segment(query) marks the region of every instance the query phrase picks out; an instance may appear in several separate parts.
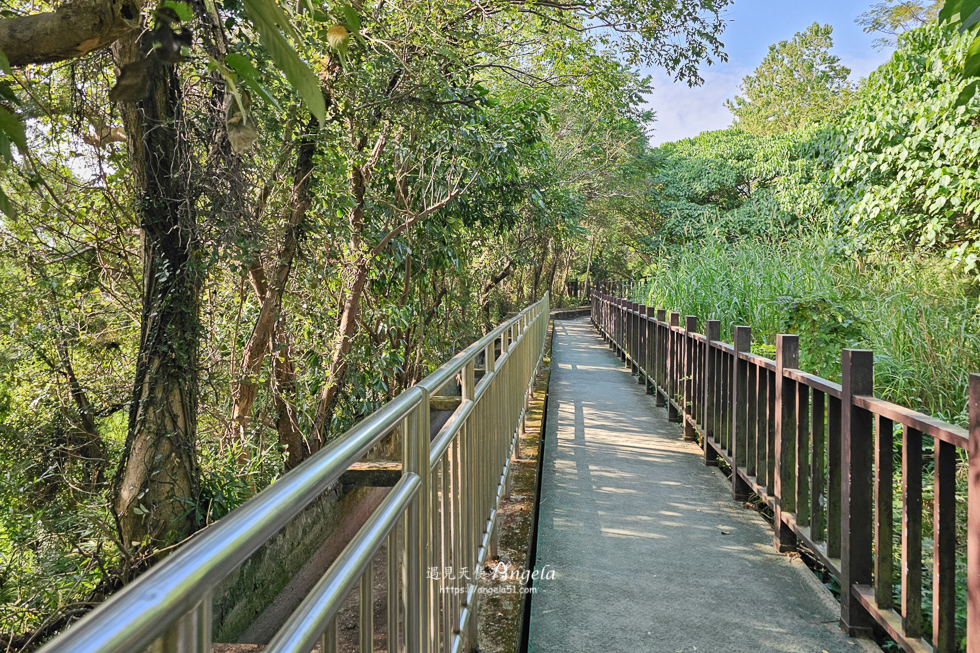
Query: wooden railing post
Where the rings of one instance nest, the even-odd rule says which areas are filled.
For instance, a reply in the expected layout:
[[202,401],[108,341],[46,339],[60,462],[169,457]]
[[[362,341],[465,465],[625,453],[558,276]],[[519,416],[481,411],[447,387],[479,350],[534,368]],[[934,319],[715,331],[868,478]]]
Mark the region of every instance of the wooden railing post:
[[694,393],[694,377],[695,363],[694,359],[695,343],[693,335],[698,332],[697,323],[699,319],[695,316],[685,316],[685,328],[683,344],[684,356],[684,382],[683,386],[684,392],[682,419],[684,426],[684,439],[690,441],[696,441],[697,437],[694,414],[696,403]]
[[609,300],[610,339],[610,343],[614,351],[618,354],[618,301],[613,295],[609,295]]
[[636,365],[637,383],[643,384],[643,373],[645,370],[644,358],[646,354],[646,321],[647,307],[642,304],[636,304],[636,316],[632,319],[636,320],[636,355],[635,359]]
[[625,299],[623,301],[623,362],[626,363],[626,367],[630,367],[630,350],[632,346],[630,339],[633,335],[633,324],[632,315],[630,315],[630,310],[633,306],[633,302]]
[[733,336],[735,353],[733,369],[732,390],[732,441],[733,445],[732,498],[741,502],[747,501],[751,491],[748,485],[738,472],[745,470],[748,464],[748,412],[750,408],[747,398],[748,394],[748,362],[738,357],[740,353],[747,353],[751,351],[751,326],[735,326]]
[[717,452],[708,440],[715,438],[714,428],[715,420],[718,376],[716,351],[711,344],[721,339],[721,323],[717,320],[707,320],[706,325],[705,377],[704,418],[703,422],[705,431],[704,454],[704,464],[717,466],[718,462]]
[[[619,328],[619,335],[618,342],[621,361],[626,362],[627,358],[626,350],[627,344],[627,316],[627,301],[621,298],[617,300],[618,304]],[[620,295],[623,289],[620,286]]]
[[934,653],[953,653],[958,650],[955,631],[956,593],[956,503],[956,471],[958,459],[957,446],[938,437],[934,437],[933,474],[933,589],[932,637]]
[[629,355],[630,359],[630,367],[633,374],[638,374],[640,369],[638,353],[639,349],[639,315],[638,317],[639,304],[631,301],[629,304],[630,313],[629,317],[631,334]]
[[612,299],[609,295],[604,295],[604,307],[606,340],[610,348],[611,349],[615,350],[614,331],[614,315]]
[[609,341],[610,348],[612,348],[615,352],[616,346],[615,342],[616,334],[616,322],[615,299],[609,294],[606,299],[606,305]]
[[648,307],[642,304],[638,304],[637,329],[637,340],[638,346],[635,358],[638,383],[642,385],[646,383],[646,373],[648,369],[646,361],[648,345],[646,316],[648,311]]
[[646,372],[645,379],[645,386],[647,394],[656,394],[656,357],[657,333],[654,320],[656,319],[656,312],[655,308],[647,306],[645,311],[646,319],[644,322],[645,343],[644,366]]
[[680,319],[680,314],[676,312],[671,312],[670,317],[668,334],[667,359],[668,370],[666,386],[667,392],[668,421],[677,423],[683,420],[676,406],[678,399],[678,385],[680,381],[682,367],[681,362],[680,349],[678,345],[678,336],[673,327],[679,327]]
[[623,345],[624,355],[624,362],[632,373],[632,349],[633,323],[631,310],[633,306],[633,302],[623,299],[624,304],[623,308],[624,314],[624,341]]
[[661,407],[665,406],[665,394],[667,387],[666,377],[667,345],[669,341],[664,330],[664,326],[667,320],[667,313],[665,309],[656,309],[656,316],[657,324],[655,329],[656,339],[655,357],[656,355],[655,386],[656,406]]
[[854,406],[853,396],[873,394],[873,357],[871,351],[845,349],[842,353],[841,430],[842,479],[841,534],[841,627],[850,637],[869,633],[871,624],[869,616],[851,591],[854,584],[870,585],[872,580],[873,502],[873,465],[874,457],[873,418],[872,413]]
[[644,326],[646,308],[644,304],[636,303],[635,306],[636,315],[634,316],[635,332],[635,343],[636,347],[634,356],[635,374],[637,375],[639,384],[643,384],[643,377],[644,367],[643,363],[644,357],[644,335],[645,331]]
[[775,431],[774,456],[776,464],[774,490],[775,498],[774,535],[774,547],[781,552],[793,551],[796,547],[796,535],[783,518],[783,513],[793,513],[795,509],[796,400],[795,383],[784,376],[784,370],[798,368],[799,346],[798,335],[778,334],[776,348],[775,401]]
[[628,354],[627,354],[629,338],[629,302],[624,299],[620,298],[621,332],[620,344],[621,360],[628,365]]
[[620,306],[619,299],[614,295],[612,295],[610,308],[612,315],[612,335],[614,350],[618,356],[619,353],[620,346]]
[[969,395],[968,494],[967,559],[967,653],[980,653],[980,375],[971,374],[969,380]]

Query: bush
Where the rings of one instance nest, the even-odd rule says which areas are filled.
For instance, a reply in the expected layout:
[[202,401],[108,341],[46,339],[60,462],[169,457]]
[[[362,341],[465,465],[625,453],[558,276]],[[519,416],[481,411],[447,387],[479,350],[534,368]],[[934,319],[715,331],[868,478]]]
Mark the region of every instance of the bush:
[[777,332],[799,333],[801,340],[801,366],[807,371],[839,381],[840,350],[848,346],[874,350],[876,393],[885,398],[959,424],[965,421],[966,393],[969,372],[980,371],[980,317],[975,288],[970,278],[951,270],[942,257],[912,252],[897,258],[890,252],[866,252],[860,256],[843,252],[837,239],[825,234],[812,234],[804,239],[792,239],[781,243],[761,238],[732,245],[718,237],[663,253],[635,300],[701,318],[721,320],[723,338],[730,341],[733,325],[752,325],[755,343],[772,346]]

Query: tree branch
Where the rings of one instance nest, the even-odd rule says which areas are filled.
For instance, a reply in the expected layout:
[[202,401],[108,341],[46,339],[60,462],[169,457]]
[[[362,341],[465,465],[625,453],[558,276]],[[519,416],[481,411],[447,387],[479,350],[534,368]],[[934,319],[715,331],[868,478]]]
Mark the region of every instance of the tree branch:
[[0,19],[0,49],[7,57],[11,65],[16,67],[32,64],[45,64],[71,59],[110,45],[123,35],[139,27],[141,6],[137,0],[73,0],[53,12],[47,12],[18,17]]

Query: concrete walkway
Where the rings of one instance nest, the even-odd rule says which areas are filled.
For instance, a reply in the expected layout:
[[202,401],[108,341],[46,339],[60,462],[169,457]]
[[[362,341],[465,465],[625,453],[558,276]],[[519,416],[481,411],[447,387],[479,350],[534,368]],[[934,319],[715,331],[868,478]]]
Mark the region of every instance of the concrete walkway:
[[672,424],[585,319],[555,322],[552,371],[544,461],[536,569],[555,570],[554,578],[536,580],[531,609],[529,652],[697,652],[701,653],[770,652],[836,653],[879,650],[868,642],[847,638],[838,628],[838,606],[830,594],[802,563],[776,553],[771,545],[771,529],[758,513],[731,500],[729,486],[717,470],[703,466],[698,445],[682,441],[682,427]]

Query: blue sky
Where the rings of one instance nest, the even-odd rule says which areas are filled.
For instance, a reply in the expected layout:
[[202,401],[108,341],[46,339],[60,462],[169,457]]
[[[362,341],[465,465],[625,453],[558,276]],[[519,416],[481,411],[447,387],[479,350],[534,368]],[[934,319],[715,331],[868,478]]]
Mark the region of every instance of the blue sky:
[[729,56],[728,63],[702,68],[705,85],[692,89],[685,84],[674,84],[669,76],[659,70],[643,71],[652,76],[655,90],[649,98],[649,105],[658,115],[653,125],[652,144],[658,144],[696,135],[703,131],[721,129],[731,124],[732,116],[724,106],[724,100],[736,96],[741,79],[757,67],[771,44],[790,39],[815,21],[834,26],[834,47],[832,52],[840,57],[843,64],[852,69],[853,80],[866,76],[892,55],[890,50],[878,52],[871,45],[877,36],[864,33],[854,20],[873,4],[875,0],[823,0],[811,3],[788,0],[736,0],[724,12],[728,25],[722,38]]

